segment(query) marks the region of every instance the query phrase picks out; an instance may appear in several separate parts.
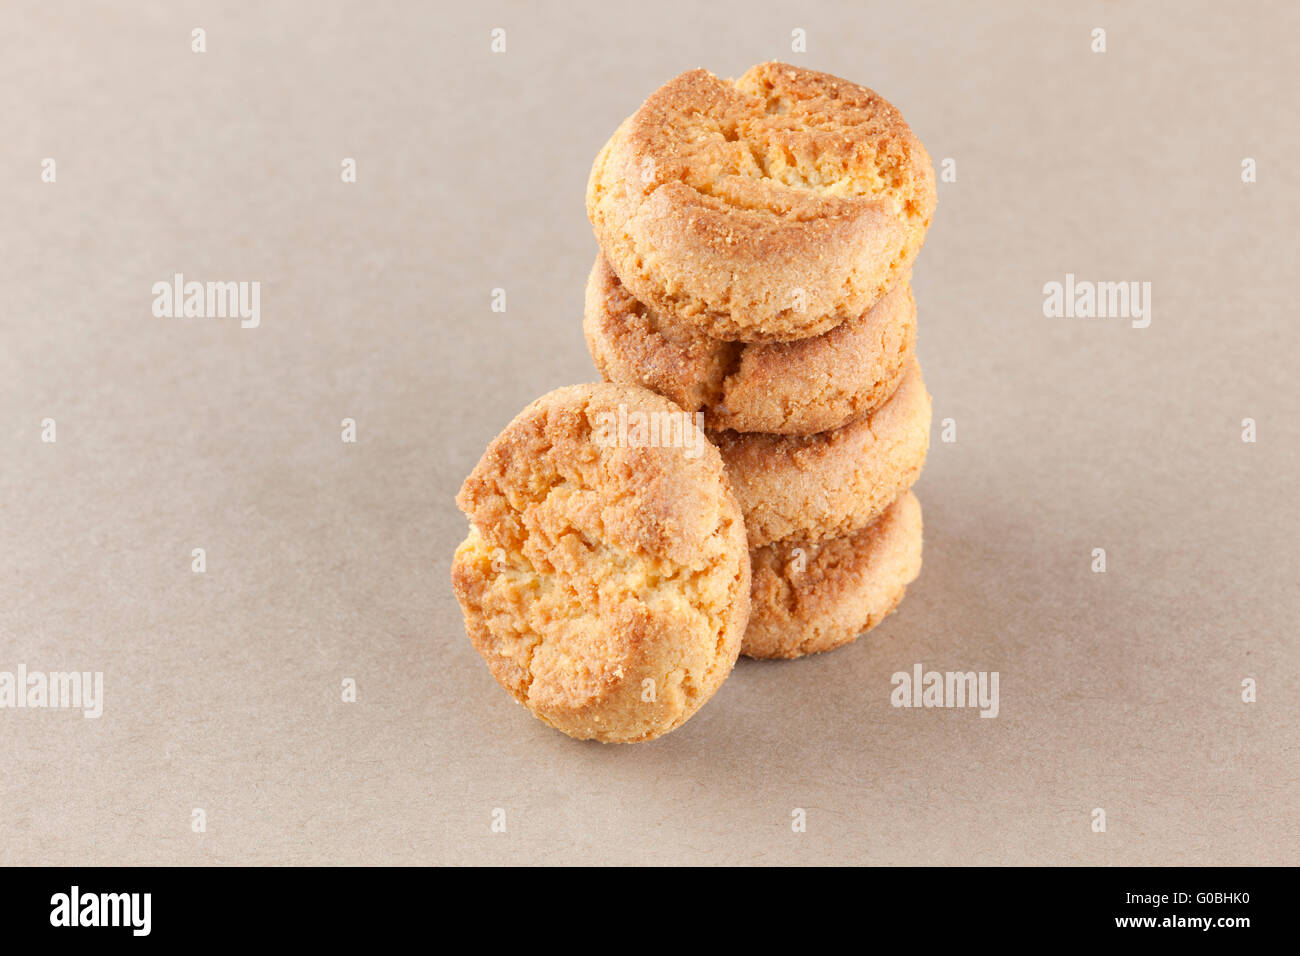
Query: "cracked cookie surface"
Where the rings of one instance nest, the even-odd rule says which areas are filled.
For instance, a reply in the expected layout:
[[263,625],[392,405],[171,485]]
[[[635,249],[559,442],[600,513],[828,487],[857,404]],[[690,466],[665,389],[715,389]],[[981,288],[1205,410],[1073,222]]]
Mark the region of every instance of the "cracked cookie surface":
[[907,275],[931,221],[937,199],[929,155],[894,107],[873,91],[830,75],[775,62],[756,65],[736,81],[722,80],[703,69],[688,71],[665,84],[618,128],[596,157],[588,182],[587,209],[595,234],[615,273],[635,298],[716,338],[745,341],[787,341],[817,334],[861,315]]
[[716,449],[699,433],[684,447],[652,447],[609,426],[621,415],[646,414],[680,422],[685,412],[664,398],[638,387],[605,383],[562,388],[545,395],[520,413],[491,443],[456,498],[472,527],[453,558],[452,581],[470,638],[500,684],[540,719],[573,737],[611,742],[647,741],[681,725],[717,690],[735,663],[748,616],[749,566],[743,522]]
[[929,447],[931,404],[918,363],[913,357],[895,394],[876,410],[834,430],[806,436],[789,436],[728,431],[713,434],[744,516],[750,548],[756,548],[793,536],[815,539],[843,536],[869,524],[918,479]]
[[917,309],[908,282],[902,281],[865,314],[817,336],[786,343],[740,343],[712,338],[640,303],[622,285],[604,257],[599,254],[587,282],[584,321],[585,337],[597,368],[607,381],[640,384],[669,398],[689,410],[702,410],[708,429],[785,434],[810,434],[835,428],[879,406],[896,390],[914,350]]
[[843,645],[876,626],[896,608],[921,570],[923,529],[920,503],[909,490],[892,503],[871,525],[843,537],[810,541],[794,538],[752,551],[751,619],[742,644],[742,654],[758,658],[791,658],[830,650]]

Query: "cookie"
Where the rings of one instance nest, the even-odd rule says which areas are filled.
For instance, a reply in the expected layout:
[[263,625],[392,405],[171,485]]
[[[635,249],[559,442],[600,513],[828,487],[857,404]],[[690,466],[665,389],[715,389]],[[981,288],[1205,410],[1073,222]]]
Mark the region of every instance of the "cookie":
[[917,361],[913,357],[896,392],[878,409],[837,429],[809,436],[787,436],[758,433],[721,432],[713,434],[743,513],[751,549],[794,536],[815,540],[846,535],[869,524],[918,479],[928,450],[931,404]]
[[740,343],[711,338],[642,305],[625,290],[602,255],[598,255],[587,283],[584,324],[587,343],[598,370],[607,381],[640,384],[667,397],[688,410],[703,410],[708,429],[785,434],[809,434],[835,428],[879,406],[898,387],[914,348],[917,308],[906,280],[885,295],[868,313],[818,336],[787,343]]
[[648,741],[681,725],[716,691],[735,664],[748,615],[750,571],[743,524],[717,450],[707,442],[695,418],[662,397],[634,386],[601,383],[560,388],[537,400],[517,416],[490,445],[462,487],[456,502],[471,521],[470,533],[454,554],[451,576],[469,636],[498,682],[540,719],[572,737],[610,742]]
[[763,63],[731,82],[699,68],[680,75],[655,92],[620,126],[597,156],[589,178],[586,207],[598,241],[627,291],[656,311],[673,315],[715,338],[753,342],[804,339],[862,315],[908,274],[933,216],[937,198],[931,160],[896,108],[873,91],[830,75],[779,63]]
[[793,658],[838,648],[879,624],[901,601],[908,585],[918,577],[922,562],[922,515],[918,499],[908,490],[871,524],[846,536],[815,541],[794,538],[751,551],[752,584],[750,622],[742,643],[742,654],[756,658]]

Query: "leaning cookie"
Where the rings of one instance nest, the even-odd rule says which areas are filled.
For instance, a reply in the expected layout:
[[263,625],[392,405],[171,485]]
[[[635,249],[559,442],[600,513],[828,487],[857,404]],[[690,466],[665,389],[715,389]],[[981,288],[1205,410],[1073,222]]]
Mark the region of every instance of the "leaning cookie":
[[618,129],[596,158],[588,183],[587,209],[595,234],[613,269],[632,295],[658,312],[669,313],[716,338],[746,341],[787,341],[815,335],[861,315],[907,275],[932,219],[937,197],[930,158],[896,108],[873,91],[829,75],[779,63],[763,63],[733,82],[699,69],[682,74],[651,95]]
[[681,725],[716,691],[735,664],[748,615],[749,563],[743,524],[718,454],[688,414],[664,398],[637,387],[602,383],[557,389],[531,404],[491,443],[456,499],[472,524],[468,536],[455,553],[451,577],[470,638],[498,681],[537,717],[572,737],[610,742],[648,741]]
[[751,549],[794,536],[816,539],[846,535],[870,523],[918,479],[928,450],[931,404],[917,361],[913,358],[896,393],[875,411],[837,429],[809,436],[787,436],[758,433],[721,432],[713,434],[744,516]]
[[874,523],[847,536],[816,541],[793,538],[752,551],[751,617],[742,646],[742,654],[756,658],[792,658],[837,648],[878,624],[899,605],[909,584],[919,575],[922,561],[922,513],[916,498],[909,490],[888,508]]
[[917,309],[908,282],[901,282],[864,315],[817,336],[788,343],[740,343],[711,338],[641,304],[622,286],[603,255],[598,255],[587,282],[584,325],[588,347],[601,374],[608,381],[640,384],[669,398],[689,410],[702,410],[708,429],[785,434],[810,434],[835,428],[877,407],[897,388],[913,352]]

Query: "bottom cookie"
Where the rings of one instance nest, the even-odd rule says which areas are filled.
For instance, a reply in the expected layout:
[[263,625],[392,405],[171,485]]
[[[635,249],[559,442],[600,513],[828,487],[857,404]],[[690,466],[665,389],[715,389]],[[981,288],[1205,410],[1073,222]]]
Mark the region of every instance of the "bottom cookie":
[[874,523],[849,535],[817,541],[788,539],[751,551],[751,615],[740,653],[753,658],[794,658],[840,647],[881,622],[901,602],[907,587],[920,573],[922,556],[922,516],[919,501],[910,491],[903,493]]

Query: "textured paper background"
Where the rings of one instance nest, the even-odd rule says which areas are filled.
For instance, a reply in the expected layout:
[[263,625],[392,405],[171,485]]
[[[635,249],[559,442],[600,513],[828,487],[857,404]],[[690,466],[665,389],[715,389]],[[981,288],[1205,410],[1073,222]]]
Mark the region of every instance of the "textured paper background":
[[[0,153],[0,668],[103,670],[105,714],[0,709],[0,861],[7,863],[472,862],[1297,863],[1297,327],[1294,308],[1300,141],[1292,110],[1300,13],[1290,4],[715,4],[42,3],[4,5]],[[935,442],[918,492],[926,512],[925,570],[898,614],[850,649],[790,664],[742,662],[715,699],[681,730],[651,745],[619,748],[573,742],[534,720],[497,686],[467,641],[448,581],[450,554],[466,528],[452,497],[485,445],[522,406],[550,388],[595,377],[579,328],[584,281],[596,248],[582,206],[589,163],[614,126],[664,80],[698,65],[730,77],[767,58],[786,59],[874,86],[899,106],[935,158],[958,161],[915,273],[922,361],[935,404]],[[925,667],[1001,672],[1001,716],[889,707],[890,673]],[[151,287],[173,276],[262,283],[262,327],[243,331],[234,320],[153,318]],[[1041,287],[1065,276],[1153,283],[1153,323],[1044,318]],[[507,53],[489,52],[491,28],[507,29]],[[359,182],[340,182],[342,158],[357,158]],[[1258,183],[1241,183],[1242,157],[1258,160]],[[791,29],[807,30],[808,53],[790,53]],[[1090,572],[1092,548],[1107,549],[1108,573]],[[342,418],[358,421],[358,444],[340,441]],[[342,679],[358,681],[359,702],[340,702]],[[190,30],[207,29],[207,53],[192,54]],[[42,158],[57,159],[57,183],[40,182]],[[193,547],[206,548],[207,573],[190,573]],[[1241,703],[1244,677],[1258,680],[1258,703]],[[957,421],[957,443],[938,441],[943,418]],[[1089,51],[1095,26],[1107,29],[1108,52]],[[1242,418],[1258,421],[1258,442],[1242,443]],[[791,832],[792,809],[807,809],[807,833]],[[488,308],[495,287],[507,289],[507,313]],[[1093,808],[1106,809],[1107,833],[1090,832]],[[190,831],[192,809],[207,811],[207,833]],[[506,810],[507,833],[490,832],[493,808]],[[57,443],[40,440],[45,417],[57,419]]]

